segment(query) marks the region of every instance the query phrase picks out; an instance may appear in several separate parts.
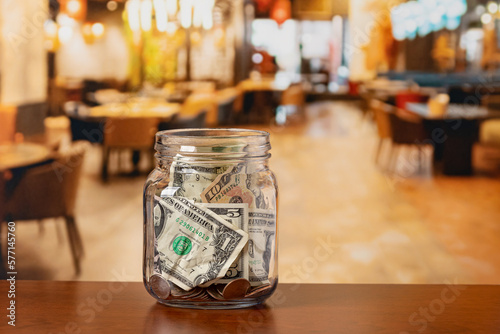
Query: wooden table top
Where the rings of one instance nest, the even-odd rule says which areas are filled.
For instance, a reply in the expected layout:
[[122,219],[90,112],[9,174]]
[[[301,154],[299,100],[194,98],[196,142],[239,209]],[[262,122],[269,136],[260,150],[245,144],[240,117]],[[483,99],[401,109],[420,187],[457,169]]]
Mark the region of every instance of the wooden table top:
[[50,157],[50,150],[46,147],[42,145],[33,143],[21,143],[17,144],[10,144],[0,145],[0,171],[23,167],[35,164],[44,161]]
[[128,102],[126,103],[112,103],[90,108],[90,114],[86,116],[95,117],[155,117],[164,119],[169,118],[181,111],[181,106],[179,103],[155,102]]
[[[16,328],[8,327],[5,314],[0,324],[0,333],[215,333],[400,333],[500,333],[500,286],[416,285],[336,285],[280,284],[276,292],[263,306],[237,310],[196,310],[172,308],[158,304],[146,291],[141,282],[66,282],[44,281],[16,281]],[[4,313],[9,302],[8,295],[9,281],[0,281],[0,302]]]
[[249,79],[239,82],[239,88],[245,91],[276,91],[280,92],[285,90],[289,87],[290,83],[288,82],[282,82],[278,81],[273,78],[263,78],[259,80],[253,80]]
[[447,111],[444,115],[435,115],[431,114],[428,104],[424,103],[406,103],[406,109],[411,112],[416,114],[421,117],[427,119],[437,120],[442,119],[457,119],[461,118],[466,119],[486,119],[491,118],[500,117],[500,111],[491,110],[483,106],[478,106],[463,104],[449,104]]

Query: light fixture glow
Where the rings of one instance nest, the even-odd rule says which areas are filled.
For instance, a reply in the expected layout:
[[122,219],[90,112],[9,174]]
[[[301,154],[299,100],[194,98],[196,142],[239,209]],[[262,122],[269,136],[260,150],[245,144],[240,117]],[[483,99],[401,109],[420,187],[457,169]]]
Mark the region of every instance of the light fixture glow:
[[93,34],[96,38],[100,38],[104,35],[105,29],[104,25],[101,23],[94,23],[92,26],[92,32]]
[[115,11],[118,7],[118,3],[115,1],[111,0],[110,2],[109,0],[106,6],[109,11]]
[[190,27],[192,23],[193,0],[181,0],[180,5],[180,16],[181,26],[186,29]]
[[153,11],[152,2],[149,0],[143,0],[140,4],[140,21],[142,30],[146,32],[151,30],[152,26],[152,9]]
[[167,24],[166,31],[168,34],[173,35],[177,31],[178,27],[176,23],[174,22],[168,22]]
[[136,32],[140,30],[141,26],[140,25],[140,9],[141,5],[139,0],[129,0],[126,4],[126,8],[128,23],[131,29],[131,30]]
[[176,14],[177,14],[178,8],[177,4],[177,0],[166,0],[166,6],[168,15],[173,16]]
[[[450,30],[455,30],[460,26],[461,18],[467,11],[467,0],[413,0],[401,4],[391,9],[391,20],[393,27],[393,35],[395,39],[400,40],[407,38],[414,39],[417,35],[424,36],[433,31],[437,31],[446,28]],[[498,6],[495,2],[496,10],[498,10]]]
[[493,14],[497,12],[498,12],[499,8],[498,4],[495,2],[492,1],[487,4],[487,8],[489,13]]
[[481,16],[481,22],[485,25],[486,25],[492,22],[492,18],[491,14],[486,13]]
[[69,14],[74,15],[78,14],[82,8],[80,1],[76,0],[71,0],[67,2],[66,8]]
[[214,0],[208,0],[204,2],[206,7],[203,16],[203,20],[202,25],[205,30],[210,30],[213,26],[213,16]]
[[47,20],[44,24],[44,28],[45,36],[48,38],[55,38],[57,35],[58,31],[58,27],[56,23],[52,20]]
[[59,40],[62,44],[66,44],[67,43],[72,39],[73,35],[73,29],[69,26],[63,26],[59,28],[58,33]]
[[167,28],[168,18],[166,4],[165,0],[154,0],[153,5],[154,3],[155,16],[156,20],[156,24],[158,31],[163,32],[165,32]]

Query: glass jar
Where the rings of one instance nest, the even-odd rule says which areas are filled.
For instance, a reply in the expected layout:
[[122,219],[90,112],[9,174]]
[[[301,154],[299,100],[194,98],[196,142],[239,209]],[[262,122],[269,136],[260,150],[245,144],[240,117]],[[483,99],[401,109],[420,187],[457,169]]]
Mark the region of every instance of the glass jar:
[[278,279],[277,248],[277,181],[267,165],[270,155],[269,133],[260,131],[235,129],[184,129],[158,132],[156,136],[156,167],[149,176],[144,189],[144,248],[143,277],[145,286],[149,293],[161,303],[170,306],[194,308],[241,308],[259,304],[266,300],[276,288]]

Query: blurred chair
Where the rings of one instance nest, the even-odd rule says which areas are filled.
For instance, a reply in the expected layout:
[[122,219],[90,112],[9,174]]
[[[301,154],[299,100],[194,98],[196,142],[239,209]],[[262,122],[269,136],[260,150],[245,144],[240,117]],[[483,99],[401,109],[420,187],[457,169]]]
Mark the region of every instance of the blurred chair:
[[[397,163],[401,150],[402,146],[410,146],[418,148],[418,170],[421,170],[422,164],[422,150],[423,146],[427,145],[426,142],[427,137],[423,121],[421,118],[401,109],[393,108],[388,112],[390,123],[390,129],[392,137],[393,148],[391,153],[390,164],[390,168],[393,172],[396,171]],[[410,158],[410,163],[413,163]]]
[[40,103],[34,103],[24,104],[17,107],[16,128],[16,132],[21,132],[26,140],[32,141],[45,142],[45,131],[44,120],[48,113],[48,105],[45,101]]
[[[195,92],[189,96],[183,104],[180,114],[177,115],[176,121],[181,123],[186,124],[189,120],[197,117],[201,112],[206,111],[206,116],[205,121],[207,125],[214,126],[217,122],[218,113],[217,104],[217,97],[215,93],[211,92]],[[205,127],[205,124],[198,124],[202,127]]]
[[160,123],[158,127],[159,131],[175,129],[192,128],[203,128],[207,125],[209,116],[210,114],[212,120],[210,124],[215,125],[217,117],[217,108],[215,96],[211,93],[196,94],[196,96],[190,95],[182,106],[181,111],[173,116],[169,121]]
[[5,105],[0,105],[0,144],[8,142],[14,142],[14,138],[16,130],[16,123],[17,109],[15,106]]
[[483,122],[480,127],[480,145],[485,148],[488,153],[484,155],[485,160],[497,167],[500,167],[500,162],[498,158],[498,151],[500,151],[500,119],[491,119]]
[[71,137],[72,141],[84,140],[93,143],[102,144],[104,139],[104,130],[105,118],[86,117],[89,113],[89,107],[82,102],[69,101],[64,104],[63,108],[65,114],[69,119],[70,123]]
[[484,161],[488,163],[493,169],[498,170],[500,167],[500,161],[499,157],[500,147],[500,119],[490,119],[492,120],[487,120],[481,123],[480,128],[480,145],[483,149],[484,155]]
[[485,106],[489,109],[493,110],[498,111],[500,110],[500,95],[496,94],[490,94],[492,95],[488,95],[484,96],[482,100],[481,99],[481,104]]
[[74,265],[78,275],[81,271],[80,260],[83,255],[83,243],[77,227],[75,216],[75,206],[85,150],[85,143],[75,143],[69,150],[61,155],[52,163],[27,169],[6,199],[2,220],[18,222],[28,220],[41,220],[49,218],[57,218],[64,217]]
[[494,119],[485,121],[481,124],[480,133],[480,143],[487,146],[491,146],[495,147],[500,148],[500,119]]
[[67,116],[59,116],[53,117],[51,116],[46,118],[44,122],[46,131],[46,146],[51,147],[54,151],[58,150],[63,142],[68,139],[68,135],[70,134],[70,122]]
[[450,95],[450,104],[468,104],[479,103],[483,96],[484,95],[488,95],[488,93],[482,91],[481,85],[477,86],[473,86],[469,84],[466,84],[458,86],[453,86],[449,87],[448,92],[449,97]]
[[202,128],[206,127],[206,119],[207,113],[204,109],[199,112],[191,116],[183,116],[182,114],[178,114],[174,115],[170,121],[166,122],[160,122],[158,128],[159,131],[170,130],[174,129],[197,128]]
[[278,124],[285,124],[288,120],[295,121],[302,121],[305,115],[305,103],[306,99],[304,90],[301,84],[293,84],[284,91],[281,98],[280,110],[284,110],[284,115],[276,115],[276,120]]
[[375,157],[375,163],[378,164],[379,162],[381,153],[385,142],[389,142],[392,147],[392,139],[391,124],[389,115],[392,111],[393,107],[378,100],[373,100],[369,101],[370,107],[374,115],[374,118],[376,123],[379,141]]
[[[138,174],[138,165],[140,157],[140,151],[145,150],[152,151],[154,146],[155,137],[159,124],[159,120],[155,118],[143,118],[139,117],[129,118],[115,118],[107,117],[104,130],[102,173],[102,179],[105,183],[108,179],[108,175],[109,161],[111,150],[118,150],[128,149],[133,150],[133,156],[134,172]],[[151,151],[151,157],[154,155]]]
[[220,90],[217,94],[217,110],[218,108],[217,117],[217,126],[226,126],[234,124],[235,120],[235,113],[236,109],[235,107],[237,100],[240,95],[240,91],[236,88],[225,88],[227,89]]
[[395,103],[398,108],[402,109],[406,109],[406,104],[409,103],[424,103],[428,101],[429,97],[418,92],[410,91],[405,91],[400,91],[396,94],[395,99]]

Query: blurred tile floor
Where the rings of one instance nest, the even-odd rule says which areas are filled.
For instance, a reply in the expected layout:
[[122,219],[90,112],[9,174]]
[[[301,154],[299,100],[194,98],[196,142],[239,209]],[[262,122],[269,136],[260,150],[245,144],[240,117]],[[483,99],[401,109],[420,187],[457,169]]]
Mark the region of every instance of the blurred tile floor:
[[[280,188],[279,231],[279,260],[280,282],[344,283],[441,283],[447,282],[500,284],[500,196],[500,176],[484,173],[474,177],[458,177],[432,176],[430,170],[430,151],[426,151],[427,163],[422,173],[402,158],[395,173],[388,174],[374,164],[374,154],[377,143],[376,130],[355,103],[328,102],[313,105],[308,109],[308,122],[284,127],[258,127],[272,132],[272,154],[271,167],[277,175]],[[75,278],[63,222],[47,220],[40,226],[35,222],[17,223],[17,267],[19,279],[78,280],[102,281],[111,280],[142,280],[142,188],[146,176],[134,177],[112,176],[108,185],[103,185],[99,179],[100,163],[100,147],[94,145],[87,154],[77,209],[77,220],[83,238],[86,255],[82,263],[82,274]]]

